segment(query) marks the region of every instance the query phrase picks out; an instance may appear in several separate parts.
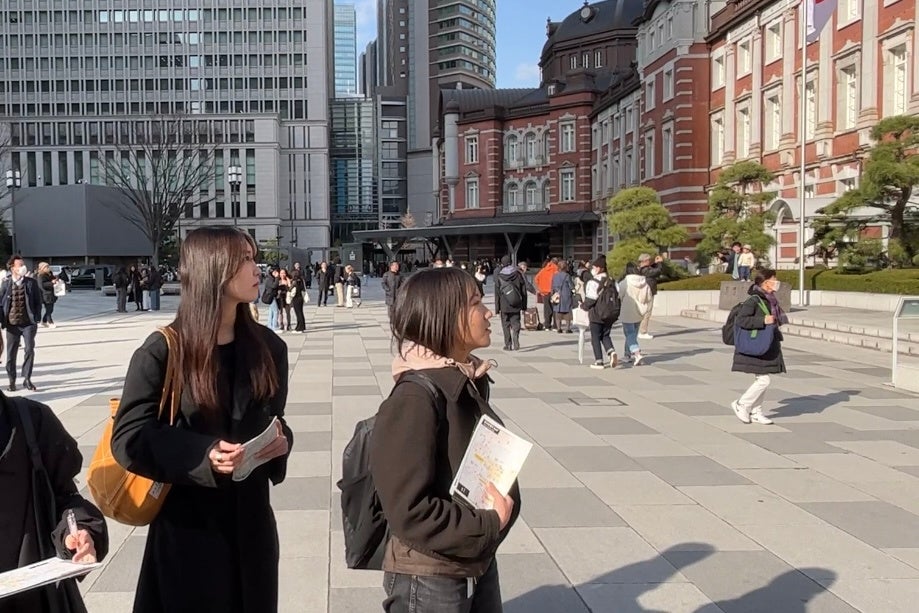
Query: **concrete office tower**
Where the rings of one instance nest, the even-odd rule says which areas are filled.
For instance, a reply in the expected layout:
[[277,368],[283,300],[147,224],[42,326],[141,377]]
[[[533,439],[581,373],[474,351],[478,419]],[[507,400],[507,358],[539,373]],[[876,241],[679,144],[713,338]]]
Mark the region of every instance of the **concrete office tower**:
[[365,64],[375,56],[377,67],[375,76],[365,69],[365,82],[376,84],[375,97],[383,96],[391,103],[401,98],[405,100],[407,202],[416,221],[420,224],[436,222],[438,217],[435,195],[438,172],[432,146],[437,119],[439,94],[442,89],[494,89],[496,74],[495,34],[496,30],[496,0],[378,0],[378,37],[374,48],[368,48],[364,55]]
[[346,3],[340,4],[336,2],[334,6],[334,34],[333,38],[334,50],[334,96],[338,98],[357,95],[359,92],[358,79],[357,24],[355,5]]
[[187,119],[197,140],[221,144],[215,162],[215,182],[207,188],[212,201],[180,225],[184,233],[199,224],[233,224],[228,167],[237,164],[243,168],[237,225],[253,233],[258,240],[280,238],[280,244],[323,252],[329,247],[328,64],[331,2],[293,3],[280,0],[253,0],[244,6],[192,0],[184,0],[171,7],[161,1],[155,10],[139,0],[71,0],[63,4],[20,3],[6,8],[0,27],[0,93],[0,122],[9,124],[13,165],[22,172],[23,186],[104,183],[99,159],[132,142],[136,128],[155,117],[175,116]]

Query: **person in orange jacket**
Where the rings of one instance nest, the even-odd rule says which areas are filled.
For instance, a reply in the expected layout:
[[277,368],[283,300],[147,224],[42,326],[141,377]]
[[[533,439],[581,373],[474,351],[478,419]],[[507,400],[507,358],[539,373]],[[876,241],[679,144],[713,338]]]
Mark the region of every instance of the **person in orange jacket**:
[[543,305],[545,325],[545,330],[552,330],[554,327],[554,314],[551,301],[552,281],[553,276],[558,272],[558,258],[547,258],[542,268],[536,275],[534,280],[537,291]]

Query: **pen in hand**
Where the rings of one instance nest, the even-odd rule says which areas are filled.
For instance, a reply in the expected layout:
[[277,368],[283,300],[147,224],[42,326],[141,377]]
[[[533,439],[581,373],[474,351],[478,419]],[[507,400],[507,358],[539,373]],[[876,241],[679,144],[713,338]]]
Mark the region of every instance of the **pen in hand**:
[[92,538],[86,530],[80,530],[77,524],[75,515],[73,509],[68,509],[65,515],[68,527],[68,534],[65,538],[65,546],[70,550],[75,551],[72,561],[77,563],[90,564],[97,562],[96,552]]

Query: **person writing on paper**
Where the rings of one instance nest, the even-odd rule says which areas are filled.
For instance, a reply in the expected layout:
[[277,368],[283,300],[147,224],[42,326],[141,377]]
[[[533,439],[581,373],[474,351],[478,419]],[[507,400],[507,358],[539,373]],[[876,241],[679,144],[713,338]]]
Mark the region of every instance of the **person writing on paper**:
[[492,509],[472,509],[452,499],[449,490],[481,414],[500,422],[489,405],[489,363],[477,359],[471,352],[490,346],[492,312],[486,307],[474,279],[458,268],[421,270],[406,281],[399,294],[391,327],[399,351],[393,362],[394,379],[413,370],[428,377],[442,394],[445,407],[430,392],[412,381],[397,386],[379,408],[371,441],[371,472],[391,533],[383,559],[385,599],[382,608],[390,613],[501,613],[502,603],[495,553],[520,513],[520,496],[516,483],[506,497],[489,484]]
[[[269,497],[269,484],[283,482],[293,435],[283,419],[288,387],[287,344],[250,317],[247,306],[259,293],[259,269],[255,262],[256,246],[249,234],[230,227],[204,227],[187,234],[180,253],[181,299],[175,319],[170,325],[177,337],[183,392],[175,426],[157,419],[169,349],[162,333],[152,333],[131,359],[113,428],[112,449],[116,460],[131,472],[171,485],[160,513],[150,525],[133,609],[135,613],[167,613],[190,611],[219,611],[223,613],[272,613],[278,609],[278,535]],[[276,438],[256,456],[266,461],[241,482],[232,480],[233,470],[242,464],[246,452],[240,445],[263,432],[275,416],[280,420]]]
[[[77,443],[48,406],[30,400],[8,398],[0,392],[0,490],[4,498],[0,506],[0,573],[5,572],[52,557],[66,558],[78,563],[94,563],[106,557],[109,541],[106,523],[100,511],[94,505],[79,494],[74,479],[81,469],[82,459]],[[74,580],[64,580],[57,584],[40,587],[0,600],[0,613],[85,613],[86,609]],[[35,448],[47,478],[42,476],[38,482],[33,480],[33,460],[23,412],[34,433]],[[73,535],[66,518],[71,510],[75,521]]]

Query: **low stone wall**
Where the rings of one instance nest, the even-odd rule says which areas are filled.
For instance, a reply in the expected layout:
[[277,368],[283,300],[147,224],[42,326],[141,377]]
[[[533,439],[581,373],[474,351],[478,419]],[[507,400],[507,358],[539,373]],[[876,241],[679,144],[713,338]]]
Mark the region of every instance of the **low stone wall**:
[[[893,313],[898,305],[901,295],[813,290],[805,293],[807,306],[830,306]],[[731,302],[722,306],[722,292],[717,290],[661,291],[655,298],[654,313],[661,316],[680,316],[683,310],[694,309],[698,306],[716,305],[726,310],[735,304],[735,295],[731,294]],[[786,310],[798,306],[798,291],[783,287],[779,293],[780,302]],[[738,285],[732,291],[739,296],[746,293],[746,285],[741,282],[723,282],[730,286]],[[741,283],[745,288],[740,288]]]

